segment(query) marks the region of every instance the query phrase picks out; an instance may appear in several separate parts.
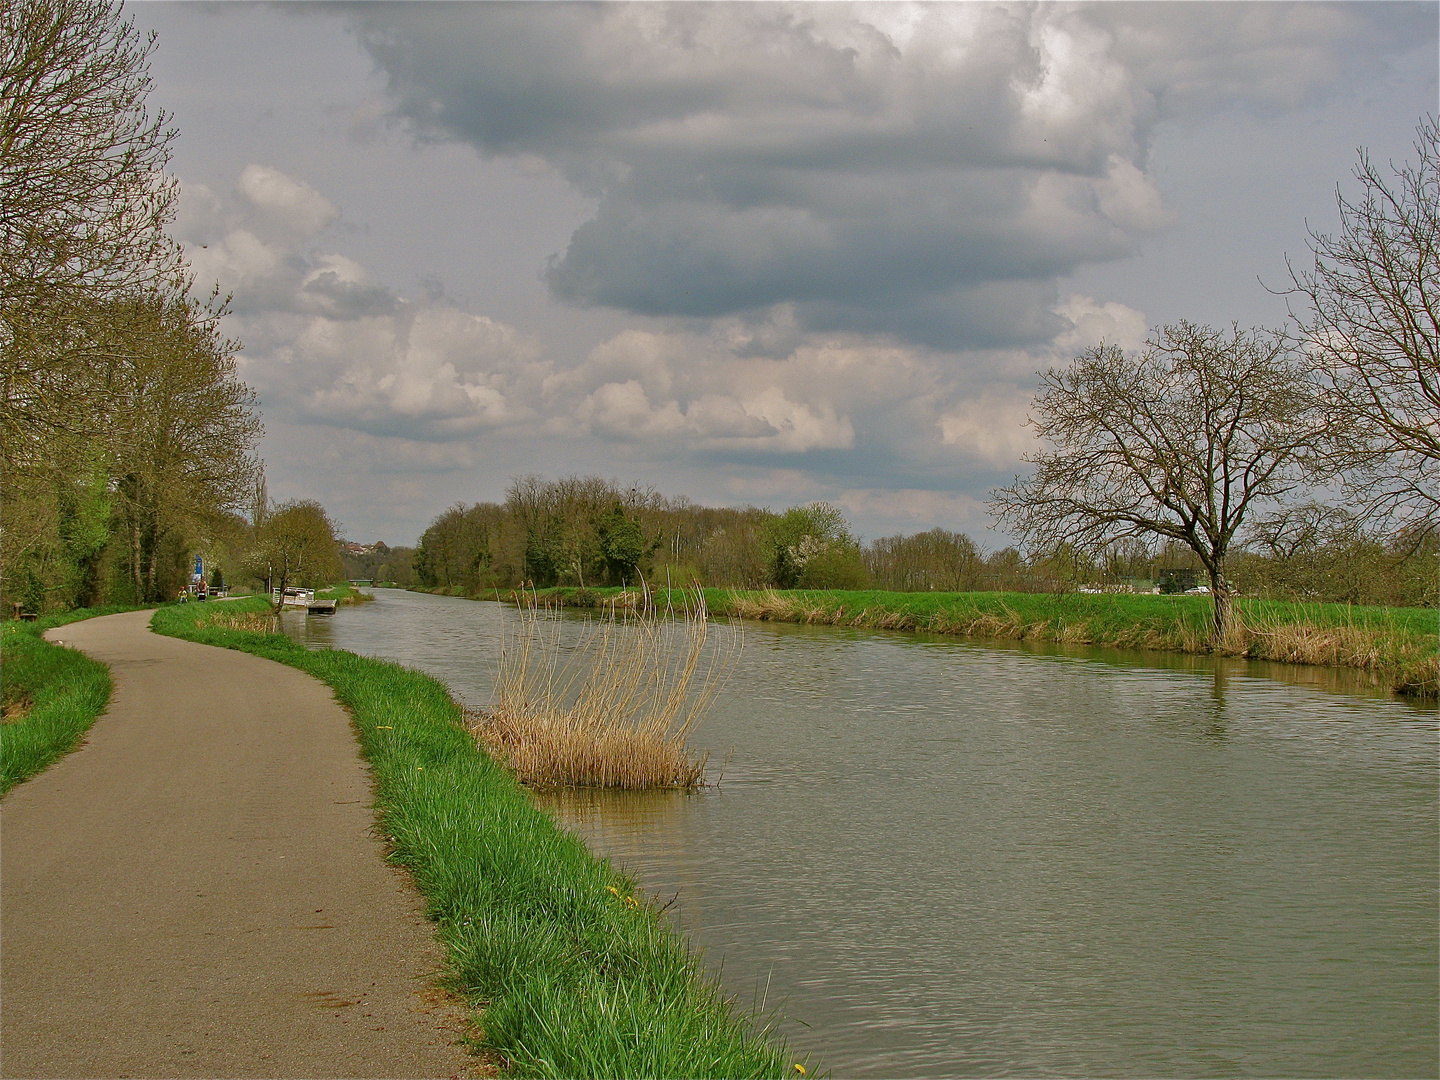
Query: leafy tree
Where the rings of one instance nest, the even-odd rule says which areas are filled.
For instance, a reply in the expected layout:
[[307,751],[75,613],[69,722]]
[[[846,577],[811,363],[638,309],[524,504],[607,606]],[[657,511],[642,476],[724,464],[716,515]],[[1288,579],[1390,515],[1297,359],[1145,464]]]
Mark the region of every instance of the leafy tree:
[[296,500],[277,505],[271,508],[260,531],[258,543],[251,556],[249,567],[252,574],[279,588],[282,600],[285,588],[291,585],[315,587],[339,580],[343,575],[335,527],[322,506],[314,500]]
[[110,537],[111,504],[107,472],[93,457],[89,467],[51,476],[47,484],[28,483],[18,493],[13,486],[5,492],[4,511],[7,595],[30,611],[95,603],[104,592],[105,556]]
[[102,571],[104,553],[110,538],[111,495],[108,489],[108,478],[102,468],[93,467],[88,473],[60,486],[57,502],[58,516],[57,533],[65,552],[64,562],[69,576],[66,601],[76,606],[85,607],[98,603],[103,593]]
[[598,519],[597,530],[600,552],[607,584],[620,584],[627,580],[633,581],[640,572],[640,561],[653,551],[653,546],[647,544],[639,523],[627,517],[621,504],[617,501]]
[[1032,426],[1053,448],[1027,459],[1036,465],[1033,476],[992,492],[991,511],[1036,551],[1053,551],[1063,544],[1097,552],[1119,538],[1153,536],[1179,541],[1193,551],[1207,573],[1214,606],[1212,645],[1220,646],[1233,624],[1233,590],[1225,575],[1226,559],[1248,514],[1296,490],[1314,468],[1313,449],[1325,425],[1322,395],[1311,364],[1284,336],[1263,331],[1220,330],[1183,323],[1158,330],[1139,354],[1102,344],[1078,356],[1069,368],[1042,373]]
[[842,512],[829,502],[816,502],[766,518],[762,530],[763,542],[768,559],[771,583],[781,588],[811,587],[815,588],[853,587],[867,578],[860,556],[858,544],[851,535]]
[[258,434],[253,396],[235,376],[232,343],[221,341],[216,328],[224,307],[194,301],[180,250],[165,233],[179,188],[163,171],[176,133],[164,114],[147,110],[148,64],[156,38],[140,36],[113,0],[8,0],[0,5],[0,465],[4,471],[6,523],[0,553],[7,593],[17,580],[49,604],[95,602],[105,590],[118,534],[124,538],[130,590],[138,600],[164,596],[191,544],[201,543],[257,467],[251,454]]
[[1415,145],[1417,161],[1391,167],[1388,178],[1361,149],[1355,175],[1362,190],[1353,202],[1336,189],[1341,225],[1338,234],[1310,232],[1311,267],[1291,270],[1294,290],[1309,302],[1309,312],[1301,318],[1312,352],[1324,366],[1330,384],[1327,404],[1335,420],[1332,442],[1338,463],[1349,471],[1348,490],[1375,516],[1397,515],[1414,523],[1434,522],[1440,509],[1440,126],[1432,116],[1420,124]]
[[7,476],[33,468],[47,456],[38,452],[51,434],[89,435],[103,428],[104,413],[95,408],[107,369],[105,352],[93,347],[104,316],[100,303],[127,291],[167,286],[181,277],[180,251],[165,233],[179,189],[163,172],[176,133],[163,113],[149,114],[145,102],[151,83],[147,67],[155,36],[143,40],[110,0],[9,0],[0,6],[0,398],[0,434]]
[[109,402],[114,419],[110,435],[117,502],[128,540],[133,584],[137,598],[154,601],[167,593],[158,580],[162,554],[169,546],[188,547],[191,539],[208,534],[218,514],[244,506],[252,498],[260,466],[250,453],[260,433],[253,392],[235,376],[234,344],[218,337],[219,312],[186,297],[150,295],[111,305],[114,365]]
[[468,507],[463,504],[456,504],[437,517],[425,531],[413,556],[413,567],[420,584],[428,588],[462,586],[473,591],[489,584],[490,572],[501,537],[503,513],[496,504],[478,504]]

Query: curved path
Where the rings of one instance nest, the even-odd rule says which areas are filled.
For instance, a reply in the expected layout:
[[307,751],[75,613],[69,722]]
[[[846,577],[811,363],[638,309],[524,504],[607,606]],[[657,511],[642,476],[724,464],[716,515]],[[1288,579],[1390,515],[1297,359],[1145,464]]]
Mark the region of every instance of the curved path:
[[48,635],[111,665],[115,687],[108,712],[92,727],[85,746],[6,795],[0,814],[0,1071],[6,1077],[439,1077],[456,1075],[475,1061],[455,1045],[462,1020],[431,986],[441,957],[418,896],[402,874],[386,864],[373,825],[371,786],[347,717],[324,684],[296,670],[260,658],[152,634],[147,610],[62,626]]

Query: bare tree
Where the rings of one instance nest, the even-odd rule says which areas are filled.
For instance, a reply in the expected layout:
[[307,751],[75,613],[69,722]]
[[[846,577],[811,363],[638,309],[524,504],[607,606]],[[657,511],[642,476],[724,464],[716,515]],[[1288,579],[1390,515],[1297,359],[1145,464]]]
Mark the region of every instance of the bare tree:
[[1362,189],[1353,202],[1337,189],[1341,226],[1338,235],[1310,232],[1313,266],[1304,270],[1291,269],[1294,293],[1308,299],[1310,311],[1300,319],[1330,383],[1328,404],[1335,422],[1332,443],[1337,462],[1348,470],[1348,489],[1372,515],[1382,517],[1395,515],[1434,527],[1440,513],[1440,126],[1432,116],[1418,126],[1415,163],[1391,164],[1388,178],[1361,149],[1355,175]]
[[1324,419],[1320,391],[1310,363],[1284,335],[1260,330],[1220,330],[1183,323],[1158,330],[1138,355],[1103,343],[1079,356],[1068,369],[1043,372],[1030,424],[1054,448],[1026,459],[1037,465],[1033,476],[992,492],[991,511],[1033,550],[1052,550],[1064,544],[1093,552],[1120,538],[1152,535],[1181,542],[1196,554],[1208,575],[1214,603],[1212,646],[1223,644],[1233,624],[1233,591],[1225,576],[1225,559],[1247,514],[1260,505],[1277,500],[1305,481]]

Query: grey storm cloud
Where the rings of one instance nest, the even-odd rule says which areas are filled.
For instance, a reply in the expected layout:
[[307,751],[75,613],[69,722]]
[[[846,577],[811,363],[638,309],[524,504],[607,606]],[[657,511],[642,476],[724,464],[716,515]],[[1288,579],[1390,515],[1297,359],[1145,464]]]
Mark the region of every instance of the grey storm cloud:
[[539,157],[598,200],[597,211],[544,270],[556,298],[654,316],[718,317],[789,304],[807,329],[891,333],[940,348],[1032,343],[1054,335],[1054,279],[1085,264],[1123,257],[1170,219],[1144,167],[1154,124],[1240,102],[1259,109],[1290,109],[1434,30],[1434,5],[1196,4],[1066,6],[978,4],[641,4],[557,4],[361,5],[351,15],[355,32],[388,78],[397,109],[422,137],[464,140],[487,154]]
[[329,317],[354,319],[369,316],[394,314],[400,306],[400,299],[387,287],[344,280],[336,270],[324,270],[312,275],[299,289],[313,308],[317,308]]

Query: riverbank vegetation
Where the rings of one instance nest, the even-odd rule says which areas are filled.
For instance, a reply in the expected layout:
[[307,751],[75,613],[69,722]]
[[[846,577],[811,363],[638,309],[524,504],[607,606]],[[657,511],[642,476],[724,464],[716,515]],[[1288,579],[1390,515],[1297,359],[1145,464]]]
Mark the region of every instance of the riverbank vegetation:
[[479,1047],[502,1056],[507,1074],[545,1077],[763,1076],[800,1075],[780,1044],[724,998],[665,919],[631,881],[555,825],[505,769],[478,749],[444,686],[422,673],[338,650],[311,651],[279,634],[227,629],[214,623],[248,615],[268,617],[263,597],[219,605],[188,605],[161,609],[153,624],[159,632],[245,651],[304,670],[329,684],[351,714],[374,777],[380,829],[392,844],[391,860],[411,872],[448,953],[447,982],[481,1011]]
[[[871,590],[754,590],[708,589],[703,592],[713,614],[760,620],[933,633],[981,639],[1027,641],[1228,655],[1254,659],[1352,668],[1371,673],[1379,685],[1422,698],[1436,697],[1440,658],[1437,654],[1437,611],[1425,608],[1387,608],[1241,598],[1236,604],[1237,616],[1230,636],[1217,648],[1211,642],[1213,611],[1207,597],[1069,593],[906,593]],[[637,594],[619,589],[585,590],[558,587],[539,594],[546,601],[578,607],[633,603]]]
[[[1072,593],[1087,589],[1117,592],[1181,591],[1205,580],[1202,562],[1184,545],[1128,537],[1090,552],[1065,544],[1026,554],[1011,546],[988,553],[967,535],[943,529],[860,542],[838,508],[823,502],[776,512],[759,508],[716,508],[595,477],[567,477],[552,481],[530,476],[513,481],[506,502],[453,506],[430,523],[415,551],[415,587],[443,594],[481,597],[521,586],[594,588],[645,579],[659,585],[699,582],[708,587],[830,589],[874,588],[894,592]],[[1339,507],[1300,503],[1257,519],[1225,559],[1225,574],[1240,596],[1292,601],[1423,607],[1436,604],[1440,536],[1423,521],[1389,532]],[[629,570],[618,560],[635,556]]]
[[708,755],[696,755],[687,745],[688,734],[712,704],[738,651],[738,634],[707,652],[710,624],[702,590],[673,590],[663,609],[657,609],[648,590],[625,594],[639,603],[606,606],[575,647],[562,650],[559,620],[532,594],[522,594],[520,616],[503,643],[492,706],[485,710],[465,710],[471,727],[486,748],[530,787],[690,788],[700,785]]
[[107,705],[113,684],[107,666],[77,651],[45,640],[42,635],[45,630],[84,619],[131,609],[113,607],[57,612],[32,622],[9,621],[0,626],[0,665],[3,669],[3,721],[0,725],[0,794],[40,772],[78,746],[83,736]]

